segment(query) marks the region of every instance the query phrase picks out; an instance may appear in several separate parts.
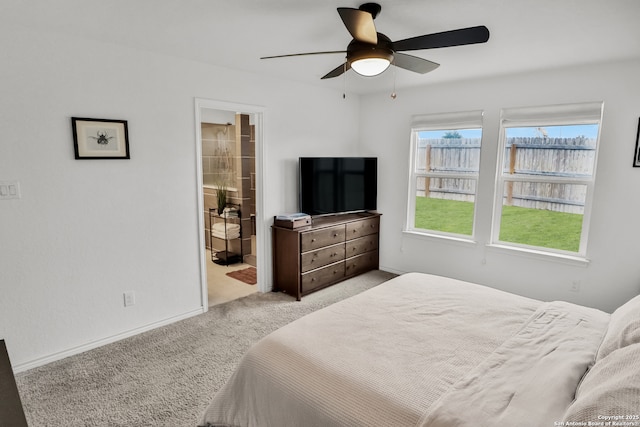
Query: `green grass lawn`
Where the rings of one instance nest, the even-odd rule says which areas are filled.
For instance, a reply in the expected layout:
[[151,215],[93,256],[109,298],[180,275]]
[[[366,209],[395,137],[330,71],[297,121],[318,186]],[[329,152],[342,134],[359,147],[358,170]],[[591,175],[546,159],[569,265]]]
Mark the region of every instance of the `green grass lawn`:
[[[510,206],[503,206],[500,236],[501,241],[569,251],[578,253],[580,240],[583,215],[558,212]],[[466,235],[472,235],[474,203],[422,197],[417,197],[416,201],[415,228],[440,231]]]
[[424,197],[416,197],[415,226],[416,228],[446,232],[467,235],[472,235],[474,208],[474,203],[468,202],[456,201]]

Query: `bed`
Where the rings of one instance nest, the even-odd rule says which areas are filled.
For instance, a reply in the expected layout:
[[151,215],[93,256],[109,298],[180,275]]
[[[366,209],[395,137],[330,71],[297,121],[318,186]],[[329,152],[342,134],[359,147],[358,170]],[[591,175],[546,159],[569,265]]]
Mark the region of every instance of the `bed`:
[[408,273],[388,281],[365,292],[310,314],[272,333],[254,345],[242,359],[233,375],[213,399],[201,421],[201,426],[306,426],[418,426],[422,427],[481,426],[527,426],[604,425],[608,422],[628,422],[622,425],[640,426],[640,295],[610,314],[565,302],[543,302],[471,283],[420,273]]

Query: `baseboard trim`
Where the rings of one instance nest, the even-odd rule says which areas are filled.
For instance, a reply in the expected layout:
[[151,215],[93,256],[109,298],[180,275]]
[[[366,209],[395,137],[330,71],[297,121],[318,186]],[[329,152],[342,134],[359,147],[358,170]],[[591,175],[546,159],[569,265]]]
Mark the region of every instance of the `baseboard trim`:
[[379,270],[384,271],[395,274],[400,275],[407,273],[407,271],[403,271],[399,270],[386,266],[380,265],[379,268]]
[[59,352],[55,353],[13,366],[14,373],[23,372],[40,366],[94,349],[135,335],[180,321],[206,312],[208,308],[202,307],[197,309],[175,316],[118,334],[75,347]]

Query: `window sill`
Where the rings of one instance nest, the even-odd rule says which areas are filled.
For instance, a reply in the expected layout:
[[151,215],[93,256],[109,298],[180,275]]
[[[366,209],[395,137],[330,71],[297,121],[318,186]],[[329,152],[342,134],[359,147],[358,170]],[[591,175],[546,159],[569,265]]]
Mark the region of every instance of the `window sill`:
[[476,246],[477,242],[470,236],[467,238],[461,236],[438,234],[413,230],[403,230],[403,235],[407,237],[423,240],[442,240],[453,243],[467,245],[471,244]]
[[539,250],[496,244],[487,244],[486,246],[488,250],[530,258],[536,258],[542,260],[556,262],[576,266],[588,267],[590,260],[581,256],[547,252]]

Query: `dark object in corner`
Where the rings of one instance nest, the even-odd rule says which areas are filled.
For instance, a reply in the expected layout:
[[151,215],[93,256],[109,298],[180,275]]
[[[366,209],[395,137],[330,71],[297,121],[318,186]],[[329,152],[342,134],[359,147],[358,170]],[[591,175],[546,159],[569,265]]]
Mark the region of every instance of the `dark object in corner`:
[[635,154],[633,166],[636,167],[640,167],[640,118],[639,121],[637,133],[636,137]]
[[4,340],[0,340],[0,427],[27,427],[28,425],[25,417],[13,372]]

